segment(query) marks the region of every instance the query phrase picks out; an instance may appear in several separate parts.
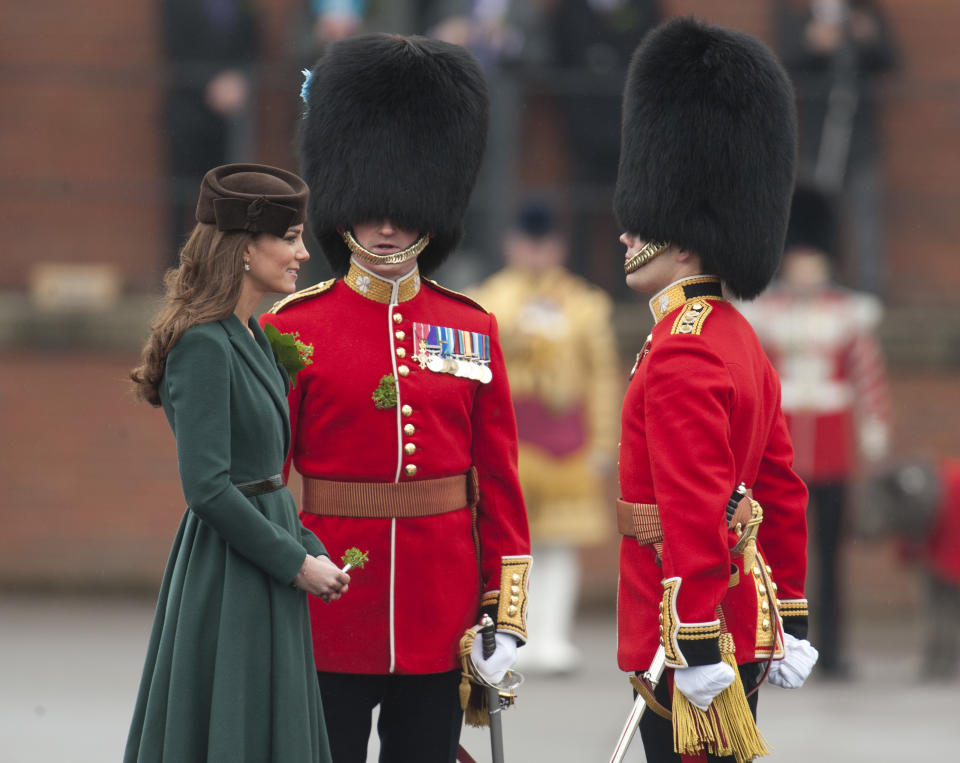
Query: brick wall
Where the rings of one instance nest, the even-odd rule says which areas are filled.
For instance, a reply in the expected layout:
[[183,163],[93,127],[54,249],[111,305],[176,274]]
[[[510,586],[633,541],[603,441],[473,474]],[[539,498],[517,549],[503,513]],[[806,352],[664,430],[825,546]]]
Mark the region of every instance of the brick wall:
[[[5,105],[0,125],[0,238],[5,244],[0,279],[0,317],[17,331],[0,332],[0,574],[0,583],[151,587],[157,582],[182,509],[172,438],[161,412],[133,403],[123,382],[146,326],[143,309],[117,313],[123,322],[135,321],[140,329],[100,333],[125,339],[97,340],[97,321],[110,322],[111,314],[54,319],[32,314],[23,294],[31,265],[44,261],[113,263],[120,268],[131,299],[153,291],[164,255],[163,138],[160,132],[163,78],[151,3],[89,0],[81,12],[66,0],[8,4],[0,31],[0,85]],[[952,35],[960,25],[960,5],[950,0],[886,0],[902,50],[903,66],[887,83],[885,109],[887,201],[894,302],[912,305],[909,324],[893,326],[888,333],[894,352],[894,388],[900,453],[960,453],[960,413],[953,403],[957,382],[957,293],[960,271],[954,264],[954,242],[960,239],[957,181],[960,176],[956,137],[960,132],[960,54]],[[296,66],[286,51],[295,0],[264,2],[266,51],[258,110],[257,159],[294,167],[291,139],[296,112]],[[718,4],[701,0],[676,0],[665,5],[673,14],[694,12],[711,21],[738,26],[769,39],[769,6],[765,0]],[[551,140],[535,142],[520,176],[524,178],[562,177],[563,164],[548,148],[557,144],[555,131]],[[616,573],[613,545],[590,553],[590,588],[607,592]],[[524,123],[525,135],[551,133],[535,103]],[[865,579],[875,576],[878,555],[863,553],[858,568]],[[622,347],[631,348],[635,321],[629,319]]]
[[[6,105],[0,125],[0,240],[17,242],[6,248],[0,290],[23,290],[32,264],[42,260],[113,263],[120,268],[128,291],[154,289],[165,256],[164,149],[161,127],[165,74],[156,32],[156,3],[90,0],[78,14],[75,2],[48,0],[42,3],[8,3],[0,33],[0,84]],[[885,89],[884,129],[887,149],[885,160],[893,301],[921,301],[932,293],[950,295],[960,286],[960,268],[953,267],[952,243],[960,238],[960,218],[954,211],[960,198],[955,180],[960,174],[960,152],[956,152],[955,137],[960,131],[960,52],[953,43],[953,30],[960,28],[960,4],[943,0],[885,0],[902,51],[903,67],[888,79]],[[275,0],[261,4],[265,45],[257,123],[256,159],[294,167],[291,139],[296,112],[297,64],[290,52],[297,0]],[[771,41],[771,17],[769,0],[717,3],[704,0],[674,0],[663,3],[670,14],[694,13],[710,21],[740,27]],[[540,152],[537,162],[551,161]]]
[[[0,31],[0,81],[5,107],[0,129],[0,237],[17,245],[5,247],[4,266],[0,271],[0,290],[24,289],[32,265],[38,261],[108,263],[119,267],[128,291],[153,290],[166,257],[165,150],[163,135],[163,96],[167,75],[158,41],[156,2],[129,2],[125,0],[90,0],[80,8],[68,0],[7,3]],[[294,166],[289,137],[295,115],[296,79],[287,87],[284,48],[295,0],[273,0],[264,4],[264,90],[259,104],[258,159]]]

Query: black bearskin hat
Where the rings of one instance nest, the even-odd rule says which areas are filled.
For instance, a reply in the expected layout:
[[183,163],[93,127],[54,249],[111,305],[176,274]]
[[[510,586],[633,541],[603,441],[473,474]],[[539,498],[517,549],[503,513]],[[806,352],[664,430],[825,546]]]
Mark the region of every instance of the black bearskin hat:
[[792,86],[784,70],[769,49],[747,33],[706,24],[691,18],[674,18],[658,26],[645,37],[631,59],[624,96],[621,151],[614,207],[622,229],[649,241],[666,241],[699,255],[706,271],[719,276],[734,295],[748,300],[761,292],[776,272],[783,249],[796,163],[796,118]]
[[794,192],[784,250],[787,251],[794,247],[809,247],[815,249],[832,258],[837,254],[838,229],[837,218],[833,202],[829,196],[812,185],[798,184]]
[[431,242],[418,258],[421,271],[427,275],[441,264],[461,239],[463,219],[485,148],[489,108],[486,82],[477,60],[463,48],[434,39],[371,33],[334,42],[314,67],[304,87],[306,109],[298,140],[303,177],[311,188],[308,219],[335,274],[342,275],[348,270],[350,253],[338,230],[363,222],[387,218],[401,228],[432,234]]

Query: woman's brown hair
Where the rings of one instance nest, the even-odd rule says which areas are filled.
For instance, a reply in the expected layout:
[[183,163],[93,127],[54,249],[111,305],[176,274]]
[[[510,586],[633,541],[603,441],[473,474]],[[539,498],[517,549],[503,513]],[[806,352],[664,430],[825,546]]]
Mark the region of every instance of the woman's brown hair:
[[214,224],[197,223],[181,253],[179,267],[168,271],[164,279],[165,293],[163,304],[151,326],[151,333],[141,353],[141,363],[130,372],[137,398],[154,406],[161,405],[159,388],[169,352],[186,331],[194,325],[224,319],[233,313],[240,295],[243,276],[243,255],[255,235],[242,231],[220,232]]

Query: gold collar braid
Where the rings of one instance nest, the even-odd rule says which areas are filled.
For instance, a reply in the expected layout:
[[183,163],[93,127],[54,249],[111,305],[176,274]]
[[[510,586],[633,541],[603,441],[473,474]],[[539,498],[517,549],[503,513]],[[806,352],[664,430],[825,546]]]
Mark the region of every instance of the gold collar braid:
[[665,250],[669,246],[669,242],[649,241],[632,257],[624,263],[624,270],[625,274],[631,274],[649,262]]
[[669,285],[651,299],[649,305],[654,317],[655,323],[659,323],[665,316],[681,305],[696,299],[717,300],[723,299],[721,282],[718,277],[710,275],[698,275],[681,279]]
[[355,292],[368,299],[385,304],[393,304],[405,302],[413,298],[419,293],[421,281],[418,268],[414,267],[410,273],[399,279],[393,280],[383,278],[366,269],[358,261],[351,259],[349,271],[343,279],[347,286]]
[[408,247],[397,252],[385,255],[377,254],[368,250],[357,242],[351,231],[346,230],[341,234],[351,253],[362,261],[373,264],[396,264],[405,262],[418,256],[430,242],[429,234],[424,235]]

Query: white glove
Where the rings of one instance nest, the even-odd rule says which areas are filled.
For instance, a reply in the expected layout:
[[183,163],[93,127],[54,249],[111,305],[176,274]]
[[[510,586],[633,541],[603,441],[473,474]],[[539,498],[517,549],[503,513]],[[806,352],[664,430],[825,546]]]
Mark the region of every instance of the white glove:
[[806,640],[798,639],[788,633],[784,633],[784,659],[772,662],[766,679],[773,685],[783,688],[794,689],[801,687],[810,673],[818,658],[818,651]]
[[714,696],[715,697],[734,681],[735,677],[734,669],[725,663],[719,662],[706,665],[701,665],[675,669],[674,676],[675,688],[682,692],[691,703],[703,711],[707,711]]
[[495,632],[496,647],[489,659],[483,660],[482,637],[478,627],[478,633],[473,643],[471,657],[474,666],[482,678],[490,684],[498,684],[504,677],[506,673],[516,662],[518,647],[517,639],[513,635]]

